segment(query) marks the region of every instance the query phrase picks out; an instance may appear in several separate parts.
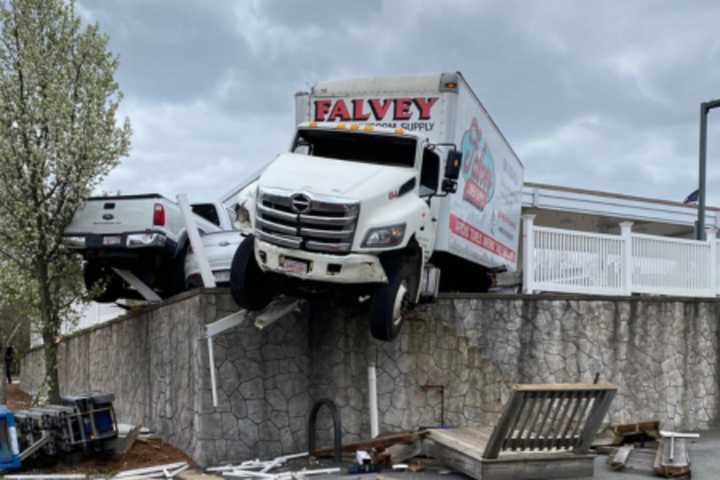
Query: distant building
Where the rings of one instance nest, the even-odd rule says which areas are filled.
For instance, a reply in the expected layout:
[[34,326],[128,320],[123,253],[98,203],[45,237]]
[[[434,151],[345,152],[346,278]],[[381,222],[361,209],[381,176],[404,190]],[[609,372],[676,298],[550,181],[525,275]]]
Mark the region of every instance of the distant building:
[[[619,223],[623,221],[633,221],[633,232],[681,238],[694,238],[694,227],[697,217],[697,207],[673,201],[598,191],[527,182],[523,188],[523,214],[536,214],[535,225],[542,226],[598,233],[620,233]],[[708,206],[706,214],[706,225],[720,227],[720,209]]]

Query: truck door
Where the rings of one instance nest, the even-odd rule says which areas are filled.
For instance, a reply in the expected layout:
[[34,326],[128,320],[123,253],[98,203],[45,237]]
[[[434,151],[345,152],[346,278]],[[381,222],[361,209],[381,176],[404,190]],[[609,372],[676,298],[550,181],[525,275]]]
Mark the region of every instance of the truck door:
[[434,249],[438,224],[437,220],[439,215],[440,203],[433,195],[437,194],[440,186],[441,159],[438,153],[430,148],[425,144],[422,151],[420,174],[420,181],[419,194],[421,198],[426,199],[429,203],[429,211],[422,212],[424,216],[421,220],[421,226],[420,230],[417,234],[418,243],[423,247],[425,257],[423,261],[427,262]]

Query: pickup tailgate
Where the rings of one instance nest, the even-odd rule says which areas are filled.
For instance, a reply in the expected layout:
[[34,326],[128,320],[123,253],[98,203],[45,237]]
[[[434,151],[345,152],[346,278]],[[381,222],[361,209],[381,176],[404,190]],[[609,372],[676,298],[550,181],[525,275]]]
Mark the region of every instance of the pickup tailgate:
[[131,232],[142,232],[153,227],[153,214],[156,203],[167,207],[169,201],[160,195],[154,194],[137,195],[106,197],[92,197],[88,199],[84,206],[77,211],[70,226],[65,230],[65,235],[97,234],[101,235],[126,233]]

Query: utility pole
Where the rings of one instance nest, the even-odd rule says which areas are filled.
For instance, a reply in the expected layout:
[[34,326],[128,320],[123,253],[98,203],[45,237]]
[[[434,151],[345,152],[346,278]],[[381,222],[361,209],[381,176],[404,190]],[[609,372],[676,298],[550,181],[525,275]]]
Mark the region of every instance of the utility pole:
[[699,240],[705,240],[705,221],[706,199],[706,162],[707,140],[707,119],[709,110],[720,107],[720,99],[716,100],[701,103],[700,114],[700,129],[699,152],[699,185],[698,189],[699,193],[698,204],[698,216],[696,224],[696,238]]

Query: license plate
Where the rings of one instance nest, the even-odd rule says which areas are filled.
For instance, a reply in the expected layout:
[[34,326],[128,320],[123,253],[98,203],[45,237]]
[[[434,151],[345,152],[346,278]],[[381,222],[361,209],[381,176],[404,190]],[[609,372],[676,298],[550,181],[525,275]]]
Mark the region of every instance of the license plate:
[[284,270],[290,273],[304,274],[308,272],[308,262],[302,260],[298,260],[289,258],[285,258],[282,266]]
[[103,238],[103,245],[106,246],[114,246],[121,245],[122,243],[122,237],[120,236],[106,236],[104,237]]

